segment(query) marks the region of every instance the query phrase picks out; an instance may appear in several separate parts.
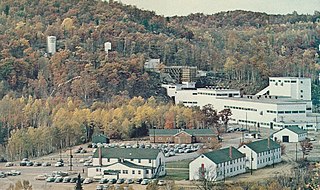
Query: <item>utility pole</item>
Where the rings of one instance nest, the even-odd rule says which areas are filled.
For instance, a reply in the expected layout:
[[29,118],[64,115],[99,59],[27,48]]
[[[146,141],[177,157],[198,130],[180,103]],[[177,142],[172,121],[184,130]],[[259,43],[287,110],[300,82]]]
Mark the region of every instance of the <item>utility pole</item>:
[[[248,130],[248,127],[247,122],[248,124],[247,117],[247,111],[246,113],[246,130]],[[250,132],[250,131],[249,130],[249,132]]]
[[72,149],[71,146],[69,150],[70,152],[70,171],[72,171],[72,165],[73,167],[72,163],[72,159],[73,157],[72,153]]
[[251,176],[253,173],[253,169],[252,166],[253,168],[252,164],[253,166],[252,161],[253,163],[252,151],[251,152]]
[[297,142],[296,144],[296,163],[297,161]]

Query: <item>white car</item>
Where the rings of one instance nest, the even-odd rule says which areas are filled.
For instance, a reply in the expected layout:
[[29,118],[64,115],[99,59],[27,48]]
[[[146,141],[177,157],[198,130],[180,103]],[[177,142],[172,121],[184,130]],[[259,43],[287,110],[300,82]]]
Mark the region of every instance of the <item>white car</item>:
[[12,162],[7,162],[5,165],[5,167],[9,167],[14,166],[14,163]]
[[55,167],[63,167],[64,165],[65,164],[61,162],[57,162],[55,165]]
[[90,178],[85,178],[84,182],[82,183],[87,184],[92,183],[94,181]]
[[166,184],[164,180],[159,180],[158,183],[159,186],[162,186]]

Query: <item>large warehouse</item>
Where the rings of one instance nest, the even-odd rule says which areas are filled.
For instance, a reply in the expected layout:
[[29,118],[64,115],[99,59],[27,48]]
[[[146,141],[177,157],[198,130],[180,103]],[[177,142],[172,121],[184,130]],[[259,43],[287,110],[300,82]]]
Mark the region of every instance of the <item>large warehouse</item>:
[[318,121],[319,114],[312,113],[311,88],[311,78],[284,77],[269,77],[269,86],[264,89],[255,95],[241,95],[239,90],[229,89],[218,87],[195,88],[195,83],[173,84],[175,85],[167,84],[162,86],[167,89],[167,95],[174,99],[175,104],[183,103],[186,106],[198,106],[201,108],[208,104],[212,104],[218,111],[229,108],[232,112],[230,123],[233,123],[259,127],[278,128],[276,129],[292,126],[297,126],[304,129],[311,129],[316,130],[319,128]]

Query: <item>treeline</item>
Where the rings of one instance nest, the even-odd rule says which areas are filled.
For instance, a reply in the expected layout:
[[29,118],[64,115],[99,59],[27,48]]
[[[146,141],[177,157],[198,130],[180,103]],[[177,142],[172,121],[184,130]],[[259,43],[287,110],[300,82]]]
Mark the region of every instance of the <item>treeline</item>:
[[230,115],[230,110],[224,110],[217,112],[211,105],[201,111],[197,108],[189,108],[182,106],[176,106],[169,103],[160,103],[153,97],[145,100],[141,97],[135,97],[131,99],[121,96],[114,98],[111,103],[94,102],[91,107],[86,107],[84,102],[70,98],[66,100],[58,98],[49,98],[45,100],[30,98],[13,98],[7,95],[0,102],[0,114],[2,127],[0,128],[1,144],[6,146],[8,155],[11,159],[21,158],[25,156],[32,157],[44,155],[57,150],[78,144],[89,142],[94,133],[104,133],[113,139],[125,139],[148,136],[148,128],[202,128],[213,127],[220,128],[223,123],[227,123]]
[[[66,97],[70,96],[77,97],[90,104],[95,100],[109,101],[112,96],[126,94],[131,97],[140,96],[147,98],[151,96],[158,96],[158,78],[143,71],[143,62],[149,58],[160,58],[165,65],[185,65],[196,66],[200,69],[225,73],[230,81],[236,80],[241,83],[256,83],[258,88],[264,85],[268,76],[301,76],[310,77],[315,81],[319,70],[317,48],[320,43],[320,13],[316,11],[313,15],[299,15],[295,12],[287,15],[269,15],[262,13],[239,11],[224,12],[212,15],[194,14],[184,17],[165,17],[157,15],[153,12],[140,10],[135,7],[123,5],[117,2],[87,1],[81,0],[23,1],[1,0],[0,5],[0,40],[0,87],[2,96],[12,91],[18,96],[26,96],[31,95],[38,98],[46,98],[52,96]],[[56,36],[58,53],[53,56],[45,57],[46,47],[46,38],[49,34]],[[107,58],[103,45],[107,41],[112,42],[112,48]]]

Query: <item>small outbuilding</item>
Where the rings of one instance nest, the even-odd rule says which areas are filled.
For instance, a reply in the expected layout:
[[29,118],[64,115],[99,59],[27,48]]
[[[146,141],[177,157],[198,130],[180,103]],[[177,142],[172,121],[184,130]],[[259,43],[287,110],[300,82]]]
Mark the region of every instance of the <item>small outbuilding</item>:
[[96,134],[92,136],[92,143],[97,143],[95,144],[99,143],[103,144],[104,143],[109,143],[109,139],[106,135],[102,134]]
[[285,128],[284,128],[276,132],[272,135],[272,137],[274,141],[289,142],[300,142],[306,139],[307,137],[307,131],[302,129],[297,126],[290,126]]

